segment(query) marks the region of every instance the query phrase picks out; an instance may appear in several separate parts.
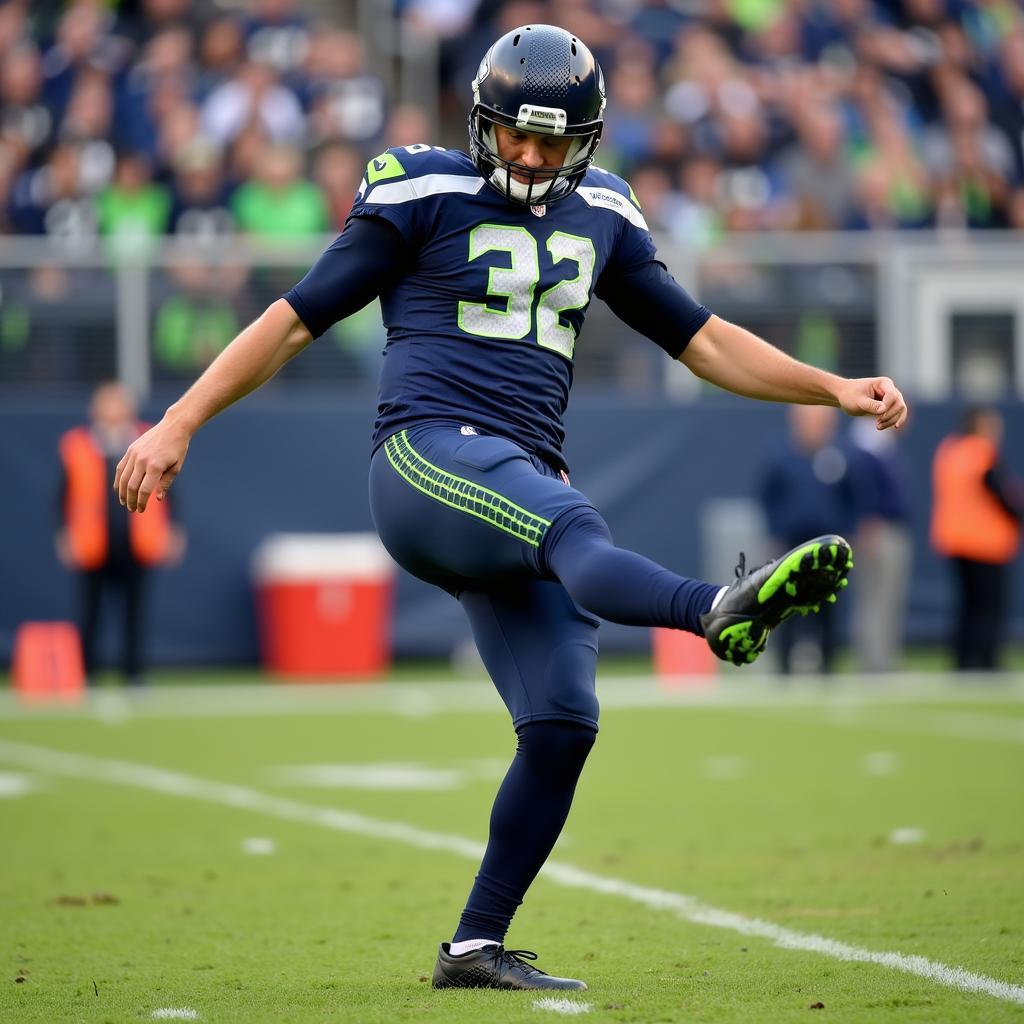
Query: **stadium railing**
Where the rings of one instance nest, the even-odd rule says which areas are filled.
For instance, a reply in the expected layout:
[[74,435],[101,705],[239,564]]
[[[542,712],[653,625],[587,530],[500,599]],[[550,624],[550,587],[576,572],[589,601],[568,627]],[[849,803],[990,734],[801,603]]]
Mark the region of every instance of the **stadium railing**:
[[[1024,235],[1004,232],[908,233],[735,234],[700,252],[659,238],[661,255],[675,276],[715,313],[742,324],[802,359],[851,375],[887,373],[918,398],[942,400],[956,395],[982,401],[1024,395]],[[176,239],[143,240],[112,247],[109,241],[74,242],[18,236],[0,246],[0,389],[25,393],[84,389],[107,377],[120,377],[142,397],[192,380],[236,332],[299,279],[330,238],[268,243],[239,238],[201,243]],[[596,300],[576,349],[576,384],[625,394],[667,394],[685,402],[701,398],[703,387],[682,368],[665,362],[657,349],[628,330]],[[297,389],[320,385],[365,389],[375,377],[384,340],[378,309],[369,307],[330,332],[282,372],[279,387]]]

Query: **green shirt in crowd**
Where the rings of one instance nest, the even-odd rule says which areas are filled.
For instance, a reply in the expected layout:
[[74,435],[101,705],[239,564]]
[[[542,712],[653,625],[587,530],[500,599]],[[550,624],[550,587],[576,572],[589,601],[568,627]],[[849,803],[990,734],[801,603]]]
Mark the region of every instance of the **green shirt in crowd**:
[[320,189],[310,181],[298,181],[284,191],[272,190],[259,183],[251,181],[240,187],[235,194],[232,205],[241,231],[272,238],[292,237],[321,233],[327,230],[329,223],[327,207]]

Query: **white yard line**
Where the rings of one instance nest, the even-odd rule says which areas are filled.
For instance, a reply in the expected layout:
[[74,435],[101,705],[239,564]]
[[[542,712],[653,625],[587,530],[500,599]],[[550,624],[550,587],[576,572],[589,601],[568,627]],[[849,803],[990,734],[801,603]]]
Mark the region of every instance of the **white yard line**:
[[21,797],[31,792],[35,788],[32,780],[27,776],[15,773],[0,772],[0,799]]
[[564,1015],[580,1015],[590,1012],[592,1006],[588,1003],[575,1001],[567,998],[545,997],[533,1002],[534,1008]]
[[[0,760],[44,773],[137,787],[344,832],[394,841],[419,848],[446,851],[478,862],[482,856],[483,844],[463,837],[427,831],[406,823],[379,820],[354,812],[312,805],[259,792],[248,787],[207,780],[148,765],[72,754],[37,746],[0,740]],[[873,963],[958,989],[1024,1005],[1024,987],[918,956],[894,952],[878,952],[811,933],[804,933],[711,906],[685,894],[650,888],[595,874],[569,864],[548,862],[542,873],[548,880],[564,886],[619,897],[644,907],[677,913],[684,920],[768,940],[779,947],[817,953],[840,960]]]

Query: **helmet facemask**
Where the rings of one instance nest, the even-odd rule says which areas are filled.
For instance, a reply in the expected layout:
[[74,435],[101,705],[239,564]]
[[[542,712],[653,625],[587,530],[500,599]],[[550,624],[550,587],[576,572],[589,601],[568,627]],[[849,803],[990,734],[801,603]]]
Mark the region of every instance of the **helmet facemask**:
[[[586,132],[575,136],[570,136],[571,142],[563,162],[559,167],[532,167],[506,160],[499,155],[496,134],[496,126],[511,127],[505,120],[493,116],[479,104],[474,107],[469,119],[469,129],[471,153],[489,183],[511,201],[526,205],[546,205],[568,196],[577,188],[589,168],[601,138],[601,123]],[[517,179],[514,174],[525,180]]]

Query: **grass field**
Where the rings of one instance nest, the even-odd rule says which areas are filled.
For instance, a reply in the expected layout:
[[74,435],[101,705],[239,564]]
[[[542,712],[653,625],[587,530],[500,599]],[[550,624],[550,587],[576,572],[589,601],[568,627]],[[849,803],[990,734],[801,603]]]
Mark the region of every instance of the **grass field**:
[[778,687],[763,677],[728,681],[711,693],[664,692],[648,679],[603,678],[603,727],[550,873],[537,881],[512,928],[509,945],[538,950],[542,969],[587,979],[590,991],[551,1003],[523,993],[433,992],[428,981],[437,941],[449,938],[475,869],[491,800],[515,740],[487,682],[404,681],[369,687],[157,686],[131,700],[107,691],[81,711],[28,711],[0,694],[0,1022],[191,1020],[214,1022],[519,1022],[579,1013],[594,1021],[1010,1021],[1024,1018],[1024,685],[954,685],[935,675],[894,684]]

